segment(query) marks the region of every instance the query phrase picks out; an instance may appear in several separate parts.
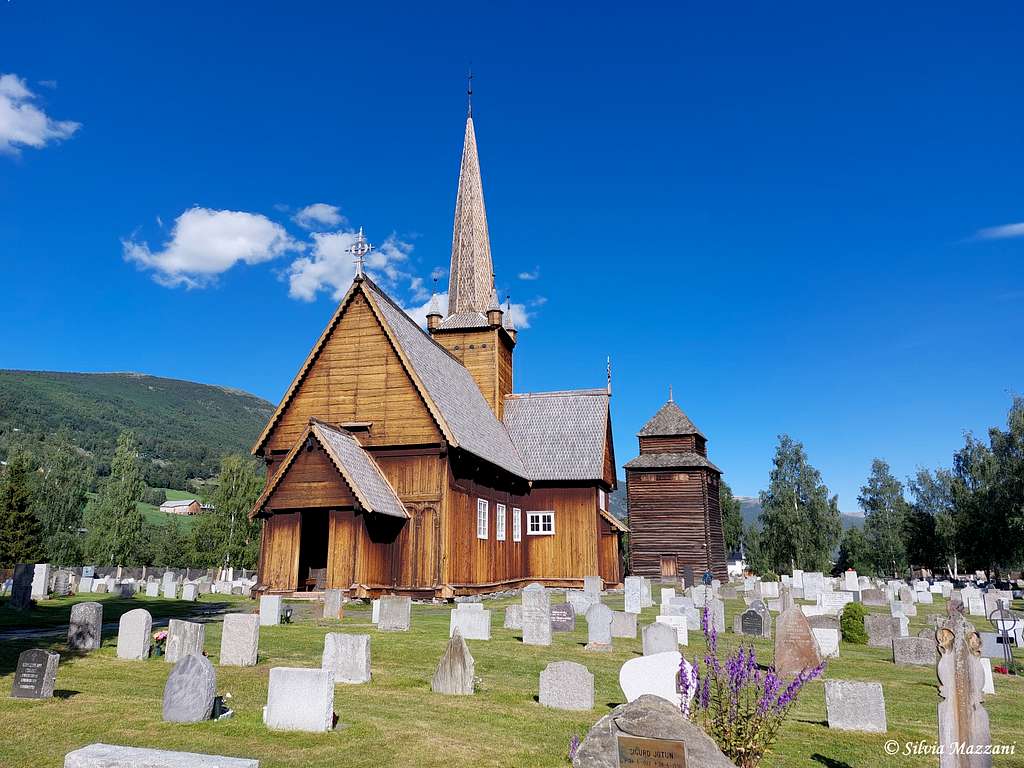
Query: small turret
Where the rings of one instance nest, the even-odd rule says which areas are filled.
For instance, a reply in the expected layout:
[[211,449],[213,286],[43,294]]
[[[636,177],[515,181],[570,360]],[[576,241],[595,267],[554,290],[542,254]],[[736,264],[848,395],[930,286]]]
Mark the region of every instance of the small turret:
[[517,332],[513,318],[511,308],[510,297],[506,296],[506,308],[502,320],[503,327],[514,342],[516,340]]
[[492,288],[490,300],[486,314],[488,323],[493,326],[498,326],[502,325],[502,319],[503,311],[498,300],[496,290]]
[[435,292],[432,297],[430,308],[426,316],[427,326],[428,330],[434,330],[439,326],[443,318],[440,306],[440,300],[439,295]]

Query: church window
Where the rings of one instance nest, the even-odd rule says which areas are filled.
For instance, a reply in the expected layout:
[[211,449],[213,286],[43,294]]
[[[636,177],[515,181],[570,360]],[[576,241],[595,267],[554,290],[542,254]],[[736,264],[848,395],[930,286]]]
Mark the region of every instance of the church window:
[[552,511],[542,511],[540,512],[529,512],[527,515],[527,531],[528,535],[554,535],[555,531],[555,523],[554,519],[555,513]]
[[598,499],[599,509],[603,511],[607,511],[607,496],[606,492],[602,489],[598,489]]
[[519,508],[513,508],[512,531],[513,542],[521,542],[522,538],[522,510]]
[[477,538],[486,540],[488,537],[488,501],[483,499],[478,499],[477,504]]
[[496,504],[496,541],[506,541],[506,505],[502,504]]

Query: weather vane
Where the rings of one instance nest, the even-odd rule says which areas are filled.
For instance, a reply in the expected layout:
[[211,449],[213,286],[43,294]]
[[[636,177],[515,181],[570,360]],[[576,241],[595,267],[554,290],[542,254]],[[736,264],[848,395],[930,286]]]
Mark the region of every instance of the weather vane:
[[354,242],[346,251],[353,254],[356,267],[356,275],[361,277],[363,274],[365,256],[373,250],[373,245],[368,243],[365,238],[362,227],[360,227]]
[[472,117],[472,98],[473,92],[472,83],[473,77],[472,68],[470,64],[467,79],[467,91],[468,111],[468,115]]

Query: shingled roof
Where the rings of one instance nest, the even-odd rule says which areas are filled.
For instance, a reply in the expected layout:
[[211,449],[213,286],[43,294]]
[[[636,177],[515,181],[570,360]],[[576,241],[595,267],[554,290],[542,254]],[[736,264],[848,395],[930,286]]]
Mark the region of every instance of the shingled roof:
[[259,513],[267,503],[299,453],[303,450],[308,440],[313,439],[320,445],[352,492],[364,512],[408,519],[410,515],[376,462],[352,434],[316,419],[311,419],[310,424],[287,454],[280,469],[276,472],[252,508],[250,518]]
[[364,285],[378,307],[396,342],[439,411],[454,439],[455,445],[523,479],[532,479],[509,434],[493,413],[468,369],[436,342],[414,321],[368,278],[364,278]]
[[599,480],[604,479],[604,462],[609,420],[609,395],[605,389],[582,390],[508,395],[505,400],[504,423],[513,441],[523,457],[528,474],[531,480],[568,481]]
[[627,469],[680,469],[700,467],[709,468],[721,474],[721,470],[705,457],[695,452],[681,452],[677,453],[654,453],[642,454],[623,465]]
[[638,433],[638,437],[686,435],[696,435],[706,437],[693,423],[674,401],[670,400],[663,405],[658,411],[644,426]]

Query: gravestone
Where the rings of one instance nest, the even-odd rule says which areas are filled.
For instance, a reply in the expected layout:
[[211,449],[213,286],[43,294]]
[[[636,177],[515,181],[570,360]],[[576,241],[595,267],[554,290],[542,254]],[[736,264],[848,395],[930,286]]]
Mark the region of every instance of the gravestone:
[[18,657],[11,693],[12,698],[44,699],[53,697],[57,670],[60,658],[59,654],[40,649],[32,649],[22,652]]
[[102,620],[103,609],[101,604],[97,602],[83,602],[74,604],[71,609],[67,644],[70,649],[89,651],[98,649],[101,644]]
[[991,755],[973,755],[961,753],[968,750],[982,752],[992,745],[988,715],[983,705],[984,673],[978,652],[980,640],[971,626],[958,611],[954,610],[936,633],[939,656],[936,670],[940,685],[939,693],[941,700],[938,706],[938,742],[942,749],[939,761],[940,768],[977,768],[981,766],[991,766]]
[[280,624],[282,601],[281,595],[262,595],[260,598],[260,611],[259,613],[261,626],[275,626]]
[[176,751],[110,745],[97,742],[67,754],[63,764],[64,768],[259,768],[260,764],[259,760]]
[[993,673],[991,659],[985,658],[978,659],[981,663],[984,676],[983,693],[990,695],[995,694]]
[[573,605],[569,603],[562,603],[550,605],[551,624],[553,632],[571,632],[575,630],[576,620],[576,613]]
[[751,609],[749,609],[734,617],[734,633],[758,637],[770,637],[770,628],[767,624],[764,613]]
[[696,682],[692,667],[689,663],[684,661],[679,651],[674,649],[671,651],[638,657],[626,661],[620,669],[619,684],[627,701],[631,702],[644,695],[655,695],[672,703],[678,707],[682,702],[682,693],[680,689],[681,664],[688,683],[686,688],[688,704],[692,701],[696,688]]
[[888,605],[888,601],[885,594],[882,590],[874,589],[866,589],[861,591],[861,601],[865,606],[878,607],[883,607]]
[[53,593],[55,597],[64,597],[72,594],[71,583],[71,572],[64,570],[58,570],[54,576]]
[[601,594],[603,587],[603,579],[599,576],[585,576],[583,582],[583,591],[593,595],[599,596]]
[[557,709],[579,711],[588,711],[593,709],[594,701],[594,677],[583,665],[568,661],[550,662],[540,674],[539,685],[539,703],[543,706]]
[[691,565],[684,565],[683,570],[683,576],[684,586],[695,586],[695,581],[694,572]]
[[611,628],[613,617],[613,611],[607,606],[599,603],[591,606],[585,617],[588,625],[588,641],[585,649],[591,651],[610,651],[612,641]]
[[780,593],[780,586],[778,582],[760,582],[760,594],[762,598],[769,599],[769,598],[774,599],[778,598]]
[[119,623],[116,657],[127,660],[144,660],[149,657],[151,644],[152,622],[152,617],[148,610],[140,608],[128,611],[121,616]]
[[713,597],[713,592],[710,586],[699,585],[692,588],[690,594],[694,607],[699,609],[704,607]]
[[473,695],[475,688],[475,662],[464,639],[457,629],[452,634],[432,679],[431,688],[434,693],[450,695]]
[[168,580],[164,579],[162,586],[162,595],[164,599],[176,599],[177,595],[177,582],[172,580]]
[[453,637],[456,630],[466,640],[491,640],[491,611],[482,609],[481,603],[475,604],[461,604],[451,611],[450,619],[449,636]]
[[647,577],[640,577],[642,586],[641,603],[641,608],[648,608],[653,606],[653,600],[651,582]]
[[145,595],[149,598],[155,598],[159,597],[160,587],[160,583],[156,581],[147,581],[146,584]]
[[317,669],[277,667],[270,670],[267,705],[264,710],[264,723],[271,730],[315,732],[327,732],[332,730],[334,718],[333,709],[335,687],[334,674],[329,670]]
[[824,591],[824,575],[820,572],[805,572],[803,575],[802,585],[803,591],[803,599],[817,601],[818,595]]
[[737,599],[737,592],[735,587],[731,585],[723,585],[719,590],[719,597],[723,600],[728,600]]
[[93,579],[92,584],[92,592],[97,594],[108,593],[108,584],[105,579]]
[[576,615],[585,616],[590,607],[595,604],[600,602],[600,595],[580,590],[566,590],[566,602],[572,606]]
[[76,588],[76,594],[92,593],[94,580],[93,577],[87,577],[83,576],[78,581]]
[[323,617],[326,619],[342,619],[342,614],[343,594],[341,589],[327,589],[324,593],[324,600]]
[[187,653],[177,662],[169,675],[164,689],[163,702],[163,718],[164,722],[193,723],[209,720],[212,713],[216,691],[216,674],[211,662],[199,653]]
[[371,601],[371,622],[375,625],[379,623],[380,603],[380,599],[375,599]]
[[980,595],[976,596],[971,596],[967,598],[967,606],[969,615],[974,616],[986,616],[984,600]]
[[643,585],[643,578],[636,576],[630,576],[625,578],[624,583],[624,610],[628,613],[639,614],[642,609]]
[[660,604],[664,606],[676,597],[675,590],[674,588],[662,588],[660,594]]
[[[823,614],[815,616],[808,616],[807,620],[812,629],[834,629],[838,631],[840,628],[839,617]],[[888,642],[885,646],[888,647]]]
[[917,602],[921,604],[934,604],[934,597],[930,591],[926,591],[924,592],[917,592]]
[[[684,716],[678,707],[657,696],[644,695],[632,702],[619,706],[599,719],[589,731],[573,759],[574,768],[734,768],[733,764],[703,730]],[[646,753],[658,753],[658,757],[646,757]]]
[[219,660],[220,666],[236,666],[245,667],[256,666],[258,658],[260,623],[260,616],[256,614],[246,614],[237,613],[224,615]]
[[864,618],[864,624],[868,637],[868,645],[872,647],[891,648],[893,639],[902,636],[900,628],[900,617],[894,617],[882,614],[867,614]]
[[840,632],[838,629],[826,628],[812,628],[812,632],[818,645],[819,651],[823,658],[834,658],[839,656],[840,646]]
[[111,591],[123,599],[128,599],[134,597],[136,591],[134,582],[128,581],[116,583]]
[[32,586],[34,575],[34,564],[16,564],[12,578],[11,595],[6,605],[15,610],[25,610],[31,606],[32,596]]
[[541,584],[531,584],[522,591],[521,599],[522,603],[522,621],[523,643],[527,645],[538,645],[547,646],[551,644],[552,633],[551,628],[550,596]]
[[186,584],[182,587],[181,600],[189,602],[194,602],[197,598],[197,586],[191,583],[190,584]]
[[922,638],[918,637],[897,637],[892,639],[893,657],[894,663],[900,666],[918,665],[923,666],[933,666],[936,662],[936,646],[933,637]]
[[898,601],[904,603],[915,603],[915,591],[906,585],[900,585],[898,589]]
[[677,635],[675,628],[665,623],[656,622],[644,627],[641,632],[642,640],[643,655],[647,656],[672,651],[677,651],[679,646]]
[[369,682],[371,678],[371,639],[369,635],[330,633],[325,636],[325,643],[321,667],[334,673],[335,683],[360,684]]
[[866,682],[839,680],[825,680],[825,699],[828,725],[830,729],[874,733],[887,733],[887,720],[882,685],[876,682]]
[[711,600],[707,606],[708,614],[708,623],[715,628],[716,633],[724,633],[726,628],[725,619],[725,606],[723,601],[717,598]]
[[175,619],[169,619],[164,659],[169,663],[176,663],[190,653],[203,655],[205,636],[205,625],[198,623]]
[[676,639],[677,645],[688,646],[688,622],[685,617],[671,616],[657,616],[656,622],[673,628],[676,632]]
[[611,629],[611,638],[636,639],[637,631],[637,614],[626,612],[613,611]]
[[380,611],[378,622],[378,631],[408,631],[411,624],[411,598],[407,596],[388,595],[381,598]]
[[33,576],[31,588],[31,598],[35,600],[47,599],[49,592],[49,583],[51,572],[51,566],[44,563],[42,564],[36,564],[33,569]]
[[506,629],[522,629],[522,604],[512,604],[505,607],[505,615],[503,627]]
[[[777,620],[775,639],[775,667],[778,674],[785,678],[793,677],[805,669],[817,667],[821,660],[816,640],[806,618],[799,609],[794,608],[781,613]],[[804,573],[805,582],[810,574]]]

